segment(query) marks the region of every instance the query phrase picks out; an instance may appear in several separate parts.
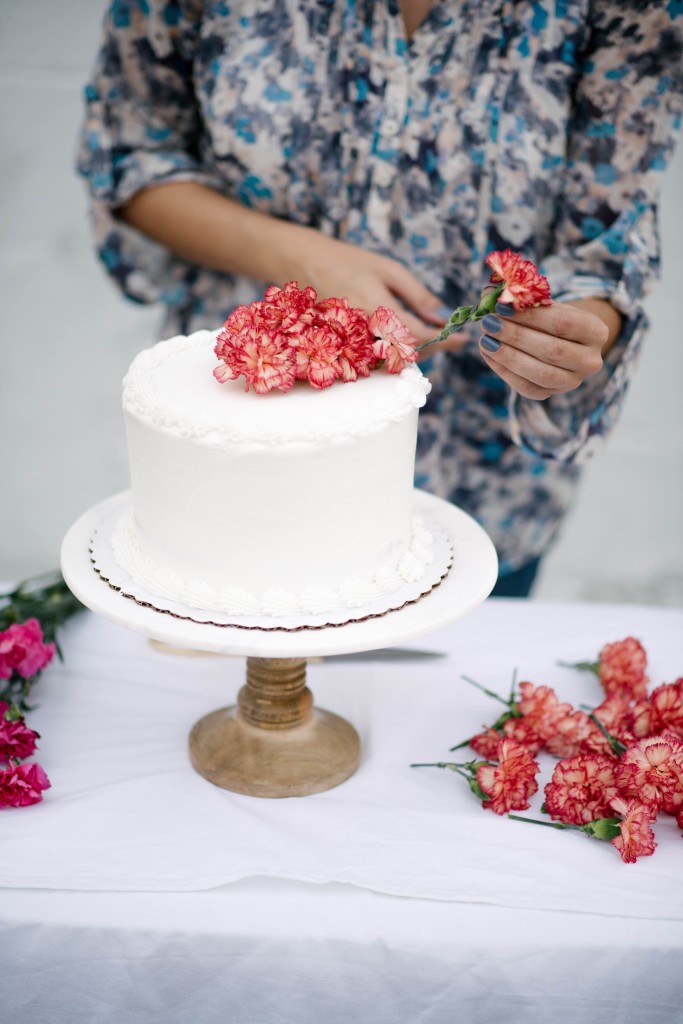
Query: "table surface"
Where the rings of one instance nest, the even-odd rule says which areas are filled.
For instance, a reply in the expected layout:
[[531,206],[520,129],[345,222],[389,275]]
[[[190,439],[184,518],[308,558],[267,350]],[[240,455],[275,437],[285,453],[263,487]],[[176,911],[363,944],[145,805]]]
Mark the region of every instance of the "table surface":
[[443,760],[449,747],[497,715],[496,705],[461,681],[463,672],[504,693],[513,673],[555,686],[560,697],[578,705],[593,681],[556,665],[557,660],[591,659],[605,641],[638,635],[648,651],[652,686],[681,675],[683,610],[490,600],[465,620],[421,639],[417,646],[443,652],[444,657],[412,662],[329,660],[308,669],[317,702],[350,718],[362,735],[364,755],[358,775],[332,792],[298,800],[263,801],[219,791],[194,774],[186,761],[185,737],[195,717],[233,698],[243,676],[242,659],[210,655],[174,655],[89,612],[64,631],[65,663],[46,670],[29,723],[42,734],[39,757],[54,785],[40,806],[3,812],[0,841],[0,930],[4,970],[0,978],[0,1002],[13,1021],[212,1022],[415,1022],[547,1021],[549,1007],[558,1020],[581,1023],[601,1013],[630,1024],[667,1024],[681,1021],[683,930],[681,835],[658,822],[656,855],[626,866],[611,848],[576,835],[517,824],[484,812],[452,773],[407,768],[412,760]]

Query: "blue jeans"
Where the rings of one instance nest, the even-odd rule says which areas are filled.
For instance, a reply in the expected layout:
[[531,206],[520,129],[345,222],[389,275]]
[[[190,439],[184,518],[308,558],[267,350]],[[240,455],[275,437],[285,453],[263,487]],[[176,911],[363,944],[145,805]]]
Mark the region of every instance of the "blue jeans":
[[490,596],[513,597],[525,598],[529,596],[531,590],[540,565],[541,558],[537,558],[527,563],[518,570],[500,576]]

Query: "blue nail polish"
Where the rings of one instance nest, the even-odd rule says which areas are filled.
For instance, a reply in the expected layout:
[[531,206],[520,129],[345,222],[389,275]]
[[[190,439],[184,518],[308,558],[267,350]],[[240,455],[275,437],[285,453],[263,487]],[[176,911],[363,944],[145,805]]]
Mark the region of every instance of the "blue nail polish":
[[497,317],[488,313],[481,321],[482,325],[486,330],[495,334],[499,332],[503,325],[501,320]]
[[436,316],[441,317],[444,321],[448,320],[453,310],[451,307],[444,305],[439,307],[436,311]]
[[495,307],[495,311],[499,314],[503,316],[512,316],[515,311],[513,306],[501,302],[497,302]]
[[480,338],[480,345],[485,349],[492,352],[497,352],[501,346],[500,342],[486,334]]

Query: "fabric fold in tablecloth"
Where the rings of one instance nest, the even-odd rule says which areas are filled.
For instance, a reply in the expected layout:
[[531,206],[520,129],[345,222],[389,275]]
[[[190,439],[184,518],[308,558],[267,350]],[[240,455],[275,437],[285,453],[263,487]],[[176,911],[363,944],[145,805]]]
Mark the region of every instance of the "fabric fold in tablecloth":
[[[70,624],[62,636],[66,662],[50,666],[35,692],[28,724],[42,734],[37,757],[53,782],[42,805],[0,812],[0,885],[59,889],[177,891],[206,889],[249,876],[282,877],[311,882],[340,882],[409,897],[634,917],[683,918],[683,841],[673,818],[661,817],[655,826],[658,848],[653,856],[625,866],[609,843],[511,821],[483,810],[464,782],[451,772],[409,768],[411,762],[450,760],[449,747],[496,719],[501,706],[461,680],[462,672],[505,695],[515,667],[520,678],[555,686],[559,698],[575,704],[601,702],[597,681],[589,675],[558,667],[556,662],[592,659],[605,642],[637,635],[648,650],[652,686],[675,679],[682,671],[683,612],[678,610],[493,600],[457,624],[422,638],[415,646],[447,651],[449,657],[421,662],[326,662],[308,667],[316,704],[346,716],[360,732],[363,752],[359,772],[335,790],[305,798],[266,800],[235,795],[212,786],[193,771],[187,758],[187,735],[193,723],[206,712],[233,702],[244,675],[245,659],[206,655],[186,656],[159,652],[143,638],[88,612]],[[526,815],[540,817],[541,792],[555,762],[544,758],[541,790]],[[467,760],[467,748],[455,757]]]

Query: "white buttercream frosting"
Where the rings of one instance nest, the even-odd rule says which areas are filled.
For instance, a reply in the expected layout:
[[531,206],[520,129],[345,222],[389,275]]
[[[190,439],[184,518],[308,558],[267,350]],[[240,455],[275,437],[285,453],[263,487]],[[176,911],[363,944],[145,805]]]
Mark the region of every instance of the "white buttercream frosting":
[[[217,332],[199,331],[189,336],[180,336],[161,342],[137,355],[124,379],[123,407],[144,423],[171,434],[213,445],[247,443],[270,446],[299,442],[315,445],[346,437],[361,437],[405,416],[407,410],[423,407],[431,385],[415,365],[407,366],[400,374],[391,375],[384,369],[376,370],[367,377],[351,383],[338,382],[323,391],[299,381],[287,394],[275,391],[263,396],[246,393],[243,378],[220,385],[211,373],[219,362],[213,351]],[[359,403],[363,404],[363,415],[359,417]]]

